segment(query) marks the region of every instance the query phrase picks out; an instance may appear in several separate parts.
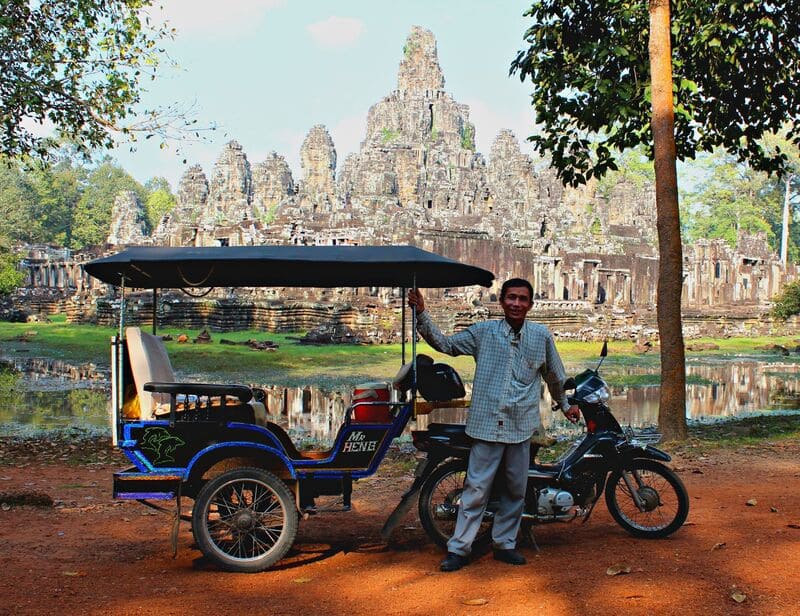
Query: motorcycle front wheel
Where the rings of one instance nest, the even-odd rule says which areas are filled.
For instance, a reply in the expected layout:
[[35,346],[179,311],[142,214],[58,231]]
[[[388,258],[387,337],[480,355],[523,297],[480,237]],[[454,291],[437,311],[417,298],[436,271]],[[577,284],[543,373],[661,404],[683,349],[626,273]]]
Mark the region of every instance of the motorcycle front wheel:
[[[624,470],[615,471],[608,480],[605,491],[606,504],[615,521],[631,535],[641,538],[663,538],[675,532],[686,520],[689,508],[688,492],[679,477],[669,468],[658,462],[645,459],[636,459],[627,464]],[[638,506],[634,498],[635,491],[642,506]]]
[[[451,460],[435,469],[422,488],[419,499],[419,515],[422,526],[430,538],[441,547],[446,547],[447,543],[454,531],[458,509],[460,505],[467,468],[467,460]],[[473,542],[473,548],[486,545],[491,541],[492,517],[485,514],[479,530]]]

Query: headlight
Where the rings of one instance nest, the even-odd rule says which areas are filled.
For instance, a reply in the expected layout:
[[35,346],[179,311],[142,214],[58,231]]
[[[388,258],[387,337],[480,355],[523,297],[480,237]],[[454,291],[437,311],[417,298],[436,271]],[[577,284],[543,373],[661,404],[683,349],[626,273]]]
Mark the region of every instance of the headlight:
[[610,399],[610,392],[609,388],[605,384],[603,386],[583,396],[584,401],[591,404],[603,403]]

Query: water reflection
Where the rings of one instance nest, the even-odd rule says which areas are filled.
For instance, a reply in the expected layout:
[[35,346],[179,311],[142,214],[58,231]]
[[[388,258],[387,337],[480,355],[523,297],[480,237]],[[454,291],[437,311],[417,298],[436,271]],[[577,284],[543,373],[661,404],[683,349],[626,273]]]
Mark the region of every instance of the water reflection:
[[27,429],[46,430],[75,426],[100,429],[106,428],[108,424],[108,383],[99,371],[89,378],[84,370],[56,362],[48,362],[44,360],[19,360],[15,361],[0,361],[0,433],[4,432],[2,426],[17,425]]
[[[14,422],[44,429],[76,425],[104,429],[107,425],[108,382],[94,367],[74,368],[36,360],[13,363],[0,362],[0,426]],[[753,358],[720,359],[712,358],[692,359],[687,362],[687,419],[700,421],[742,415],[754,412],[785,409],[800,409],[800,361],[763,361]],[[286,428],[299,446],[311,445],[322,446],[331,444],[342,422],[351,400],[350,389],[332,392],[315,387],[294,387],[266,386],[266,404],[272,419]],[[660,391],[658,385],[624,385],[639,382],[636,375],[658,375],[658,366],[626,365],[609,363],[603,366],[602,373],[612,386],[611,407],[621,424],[642,427],[656,425]],[[423,429],[431,422],[465,423],[467,411],[461,409],[434,411],[430,416],[420,416],[411,428]],[[546,429],[557,432],[569,425],[560,413],[551,413],[549,397],[545,392],[541,404],[541,416]],[[569,366],[569,374],[577,373],[581,367]]]

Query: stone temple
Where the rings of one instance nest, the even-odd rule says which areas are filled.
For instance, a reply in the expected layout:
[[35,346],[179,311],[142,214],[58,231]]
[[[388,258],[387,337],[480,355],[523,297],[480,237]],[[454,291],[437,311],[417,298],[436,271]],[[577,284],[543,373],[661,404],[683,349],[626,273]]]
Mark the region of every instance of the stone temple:
[[[275,152],[253,165],[237,141],[226,143],[213,169],[207,171],[196,165],[186,169],[177,190],[177,207],[147,236],[144,232],[142,207],[131,192],[116,199],[107,248],[118,249],[125,245],[220,246],[271,244],[412,244],[492,270],[500,282],[512,274],[527,277],[534,285],[538,317],[574,330],[594,318],[616,327],[625,324],[654,325],[657,271],[655,187],[623,180],[604,191],[595,183],[576,189],[563,187],[545,161],[523,154],[516,136],[506,129],[497,134],[486,157],[475,149],[476,127],[470,122],[469,109],[447,93],[433,33],[414,26],[402,50],[395,90],[369,108],[366,133],[358,151],[340,161],[330,135],[323,125],[312,126],[300,149],[301,177],[295,179],[284,157]],[[741,321],[758,315],[786,281],[799,275],[796,266],[785,269],[768,247],[765,236],[741,236],[735,250],[720,241],[702,241],[684,248],[685,280],[683,302],[688,321],[738,313]],[[466,310],[484,304],[494,308],[491,291],[459,295]],[[31,260],[31,286],[49,286]],[[92,282],[84,279],[81,289],[92,288]],[[80,275],[61,275],[65,281]]]

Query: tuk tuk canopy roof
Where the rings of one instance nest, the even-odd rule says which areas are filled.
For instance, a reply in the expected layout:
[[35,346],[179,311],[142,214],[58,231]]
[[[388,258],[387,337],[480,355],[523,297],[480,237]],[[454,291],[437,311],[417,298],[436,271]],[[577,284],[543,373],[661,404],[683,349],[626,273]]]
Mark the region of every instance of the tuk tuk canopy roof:
[[238,246],[234,247],[132,247],[112,255],[91,261],[83,266],[90,275],[106,283],[121,286],[124,280],[125,287],[148,289],[163,288],[219,287],[411,287],[434,288],[475,285],[490,286],[495,276],[485,269],[463,263],[411,246]]

